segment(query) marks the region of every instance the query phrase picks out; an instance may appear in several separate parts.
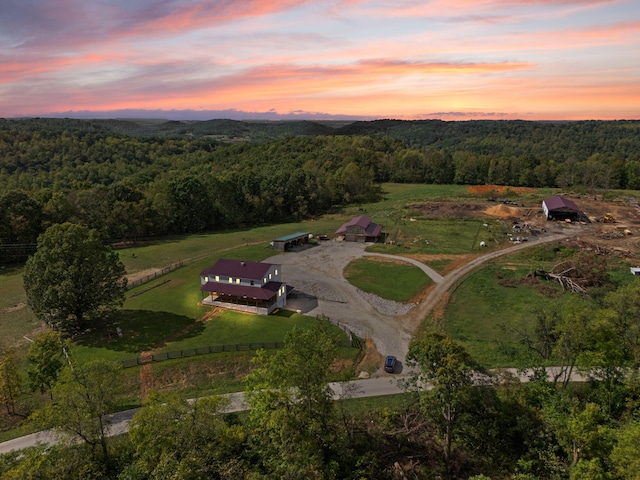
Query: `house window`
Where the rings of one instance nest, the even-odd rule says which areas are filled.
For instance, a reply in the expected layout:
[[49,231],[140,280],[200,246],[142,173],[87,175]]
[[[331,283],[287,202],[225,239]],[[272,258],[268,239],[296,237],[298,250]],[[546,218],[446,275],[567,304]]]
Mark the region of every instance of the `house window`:
[[263,279],[263,284],[266,283],[267,283],[267,281],[266,277],[264,278]]
[[272,276],[272,274],[269,274],[269,280],[271,280]]
[[237,278],[236,280],[236,284],[239,284],[240,282],[240,278]]
[[277,268],[275,271],[275,275],[278,275],[278,271]]
[[206,276],[204,278],[205,283],[208,283],[209,282],[209,278],[210,277]]
[[229,277],[229,283],[233,283],[233,277]]
[[218,275],[215,276],[215,281],[218,282],[220,281],[220,279]]

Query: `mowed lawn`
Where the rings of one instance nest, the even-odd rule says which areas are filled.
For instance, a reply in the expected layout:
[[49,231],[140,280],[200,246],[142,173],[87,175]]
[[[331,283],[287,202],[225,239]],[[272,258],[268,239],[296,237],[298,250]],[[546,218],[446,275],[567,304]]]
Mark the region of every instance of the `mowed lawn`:
[[[316,319],[285,310],[269,315],[255,315],[223,310],[219,310],[212,316],[212,307],[199,305],[203,298],[200,288],[200,271],[214,263],[220,256],[219,252],[210,257],[191,263],[129,291],[123,310],[117,312],[88,334],[77,338],[76,354],[83,358],[99,357],[117,360],[135,357],[142,352],[161,352],[217,345],[282,341],[294,325],[305,327]],[[273,250],[260,245],[247,245],[228,252],[227,257],[256,261],[261,257],[273,255]],[[121,329],[122,337],[117,336],[117,328]]]
[[366,257],[351,261],[344,271],[344,275],[350,283],[363,291],[377,295],[383,298],[405,303],[410,301],[425,288],[433,282],[424,272],[414,265],[401,261],[391,259]]
[[29,337],[33,331],[39,328],[40,324],[31,310],[26,304],[27,300],[23,285],[22,276],[22,268],[6,268],[0,276],[0,333],[0,350],[4,351],[10,348],[26,348],[29,343],[25,336]]

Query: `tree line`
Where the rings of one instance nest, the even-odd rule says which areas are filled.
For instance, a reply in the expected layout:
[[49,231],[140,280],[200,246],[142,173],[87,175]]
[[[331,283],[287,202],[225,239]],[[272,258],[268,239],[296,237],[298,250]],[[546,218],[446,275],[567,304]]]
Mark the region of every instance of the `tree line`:
[[340,205],[374,200],[381,195],[380,182],[446,184],[489,184],[593,190],[598,189],[640,189],[640,122],[584,122],[562,123],[526,122],[407,122],[393,121],[359,122],[336,129],[333,135],[302,134],[258,142],[224,143],[209,137],[135,136],[118,133],[90,122],[49,120],[37,122],[0,121],[0,246],[1,262],[24,260],[24,245],[31,245],[48,226],[69,221],[96,229],[105,241],[218,230],[265,223],[293,221],[326,213]]

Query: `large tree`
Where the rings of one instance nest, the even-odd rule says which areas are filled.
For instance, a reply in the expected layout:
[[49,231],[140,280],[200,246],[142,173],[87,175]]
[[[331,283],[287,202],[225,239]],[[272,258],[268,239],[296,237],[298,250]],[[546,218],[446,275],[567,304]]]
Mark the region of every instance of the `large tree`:
[[63,350],[68,345],[63,341],[60,332],[49,331],[41,333],[36,336],[34,341],[30,346],[26,356],[29,363],[28,376],[32,390],[43,393],[49,391],[52,397],[51,389],[56,382],[63,365]]
[[413,341],[406,358],[408,366],[419,368],[411,383],[420,393],[420,401],[423,412],[434,420],[441,430],[444,438],[444,449],[445,461],[449,464],[451,456],[453,438],[458,420],[468,398],[469,391],[474,384],[474,376],[479,366],[465,348],[442,332],[428,332],[421,337]]
[[101,310],[122,305],[126,288],[125,269],[117,254],[101,242],[97,232],[77,224],[65,223],[51,226],[38,238],[37,251],[26,263],[23,278],[29,304],[38,318],[45,321],[56,328],[66,328],[74,324],[81,324],[87,315]]
[[67,439],[72,444],[80,440],[90,448],[95,459],[108,461],[108,449],[107,438],[109,434],[110,420],[106,415],[118,410],[121,406],[121,383],[117,380],[121,373],[122,364],[101,360],[95,360],[82,365],[66,365],[53,389],[54,400],[32,414],[31,421],[37,426],[43,428],[56,428],[62,439]]
[[264,469],[275,478],[335,478],[340,464],[348,458],[338,436],[338,420],[332,399],[332,392],[328,385],[332,366],[336,356],[336,341],[327,322],[319,321],[307,329],[295,328],[285,337],[285,348],[272,355],[263,350],[259,351],[255,361],[256,367],[248,377],[246,393],[251,407],[250,416],[251,433]]

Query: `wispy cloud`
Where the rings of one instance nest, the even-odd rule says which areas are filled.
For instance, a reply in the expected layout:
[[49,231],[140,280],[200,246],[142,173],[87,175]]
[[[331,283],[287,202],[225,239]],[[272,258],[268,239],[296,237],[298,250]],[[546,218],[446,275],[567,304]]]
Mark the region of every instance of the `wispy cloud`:
[[4,0],[0,17],[0,116],[76,110],[156,109],[265,112],[311,112],[340,115],[430,118],[431,114],[448,118],[547,117],[629,118],[640,115],[640,66],[636,58],[640,43],[640,11],[633,0],[282,0],[135,0],[88,1],[84,0]]

